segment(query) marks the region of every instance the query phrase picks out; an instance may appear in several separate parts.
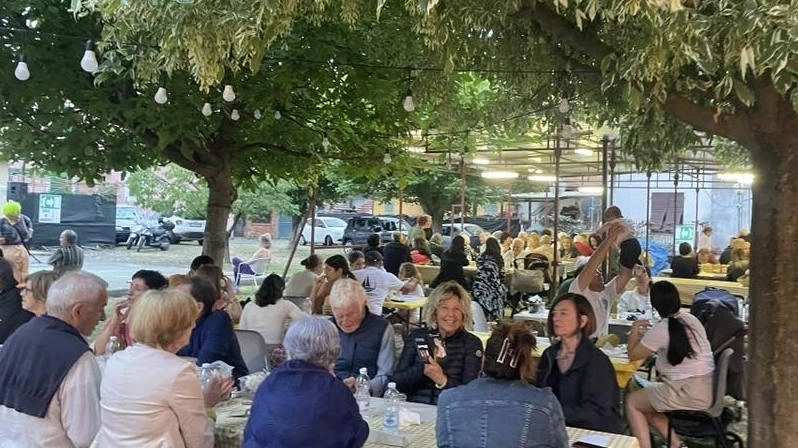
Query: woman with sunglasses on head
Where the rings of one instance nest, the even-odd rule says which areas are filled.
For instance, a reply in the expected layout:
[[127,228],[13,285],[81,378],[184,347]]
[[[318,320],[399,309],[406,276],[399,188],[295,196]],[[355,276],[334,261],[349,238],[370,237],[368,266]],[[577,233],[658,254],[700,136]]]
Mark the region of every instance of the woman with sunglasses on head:
[[620,411],[620,394],[613,367],[608,357],[594,345],[590,337],[596,329],[596,319],[592,307],[584,296],[572,293],[566,293],[555,300],[552,305],[547,324],[548,334],[556,337],[558,341],[545,350],[540,360],[536,377],[537,387],[550,387],[560,402],[568,426],[600,431],[618,433],[622,433],[622,421]]
[[[442,392],[438,401],[436,432],[438,448],[483,448],[488,446],[530,448],[565,448],[570,447],[561,406],[551,390],[538,388],[530,384],[535,368],[533,356],[536,340],[524,323],[501,324],[494,330],[485,347],[484,376],[460,387]],[[480,420],[485,424],[473,424]]]
[[352,274],[348,260],[343,255],[333,255],[325,260],[322,274],[318,276],[313,286],[310,296],[311,305],[313,314],[332,314],[328,299],[332,286],[339,278],[348,278],[356,280],[354,274]]

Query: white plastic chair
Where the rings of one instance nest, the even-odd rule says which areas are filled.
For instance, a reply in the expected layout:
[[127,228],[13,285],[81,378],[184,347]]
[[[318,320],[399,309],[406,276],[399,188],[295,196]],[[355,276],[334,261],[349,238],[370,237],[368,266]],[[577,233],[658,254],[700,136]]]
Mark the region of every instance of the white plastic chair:
[[[247,278],[252,279],[254,286],[259,287],[258,280],[263,280],[267,275],[271,259],[269,258],[259,258],[246,263],[241,263],[237,271],[234,267],[234,279],[236,286],[239,286],[242,279]],[[244,265],[248,265],[255,274],[252,274],[241,272],[240,266]]]
[[262,371],[268,367],[266,356],[267,354],[267,347],[261,334],[255,331],[249,330],[235,329],[234,332],[239,344],[242,357],[250,373]]

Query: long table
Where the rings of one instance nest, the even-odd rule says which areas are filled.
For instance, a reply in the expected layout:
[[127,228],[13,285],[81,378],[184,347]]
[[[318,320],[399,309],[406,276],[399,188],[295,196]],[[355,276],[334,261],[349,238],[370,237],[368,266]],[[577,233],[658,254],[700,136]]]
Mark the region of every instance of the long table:
[[[364,417],[370,428],[370,434],[364,448],[382,448],[401,440],[408,442],[408,446],[415,448],[436,448],[435,422],[437,417],[437,408],[434,406],[416,403],[406,403],[402,406],[408,410],[419,414],[421,424],[401,427],[398,434],[390,434],[385,432],[382,427],[382,415],[385,405],[384,399],[372,398],[370,408]],[[246,400],[235,399],[217,406],[217,417],[215,431],[215,447],[220,448],[237,448],[241,446],[243,441],[243,432],[248,418],[244,414],[250,405]],[[608,448],[638,448],[639,444],[634,437],[567,427],[566,429],[570,442],[574,443],[586,436],[595,436],[606,439]]]
[[[416,264],[415,266],[422,278],[424,284],[429,285],[437,276],[440,271],[440,266],[428,265],[420,265]],[[466,277],[473,277],[476,272],[476,264],[471,264],[471,265],[463,267],[464,275]],[[512,277],[512,269],[505,269],[505,280],[508,285]]]
[[[726,272],[709,272],[701,271],[697,274],[696,278],[700,279],[705,280],[726,281]],[[659,272],[662,275],[671,278],[672,273],[672,269],[665,269]]]
[[[738,282],[723,281],[700,279],[674,278],[667,277],[653,277],[652,282],[663,281],[668,281],[675,285],[679,293],[682,305],[687,306],[692,305],[694,295],[707,287],[712,287],[727,290],[733,294],[740,295],[746,298],[749,296],[749,288]],[[636,287],[636,281],[633,277],[629,282],[626,289],[628,290]]]
[[[620,388],[625,387],[628,382],[640,367],[643,361],[630,361],[626,353],[619,351],[605,351],[611,362],[616,375],[616,380]],[[533,354],[534,358],[540,358],[544,351],[552,344],[548,338],[540,337],[536,337],[536,348]],[[491,333],[485,332],[471,332],[482,340],[484,347]]]

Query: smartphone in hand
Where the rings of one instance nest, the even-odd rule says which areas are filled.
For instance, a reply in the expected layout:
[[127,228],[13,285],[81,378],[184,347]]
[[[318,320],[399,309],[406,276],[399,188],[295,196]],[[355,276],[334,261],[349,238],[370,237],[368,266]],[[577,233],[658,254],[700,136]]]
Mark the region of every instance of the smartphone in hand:
[[429,346],[425,338],[416,338],[417,352],[420,358],[426,363],[428,363],[430,358],[430,353]]

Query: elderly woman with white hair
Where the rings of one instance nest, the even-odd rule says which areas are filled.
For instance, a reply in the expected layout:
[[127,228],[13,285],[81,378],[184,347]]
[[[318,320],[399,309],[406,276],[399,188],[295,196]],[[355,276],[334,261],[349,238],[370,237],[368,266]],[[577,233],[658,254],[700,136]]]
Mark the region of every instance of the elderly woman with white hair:
[[367,305],[367,294],[359,282],[349,279],[341,279],[333,285],[329,297],[335,324],[339,331],[341,351],[340,356],[336,359],[334,373],[354,392],[356,378],[360,368],[365,367],[371,380],[371,393],[375,396],[381,396],[388,382],[388,378],[393,370],[395,353],[393,328],[386,319],[369,312]]
[[298,319],[291,324],[285,336],[284,343],[289,359],[267,377],[257,390],[244,434],[243,448],[288,447],[341,448],[361,448],[368,437],[369,426],[362,418],[353,395],[333,373],[333,364],[339,355],[340,347],[338,332],[333,324],[324,317],[312,316]]
[[60,246],[50,257],[47,262],[52,266],[54,271],[59,275],[72,270],[81,270],[83,265],[83,252],[81,248],[77,246],[77,233],[70,229],[66,229],[61,233],[59,238]]
[[478,377],[481,371],[483,347],[479,338],[468,331],[472,322],[471,299],[465,289],[455,282],[441,283],[430,295],[428,303],[424,310],[424,319],[429,327],[413,331],[406,339],[402,354],[393,377],[399,390],[408,395],[408,401],[436,404],[441,391],[466,384]]

